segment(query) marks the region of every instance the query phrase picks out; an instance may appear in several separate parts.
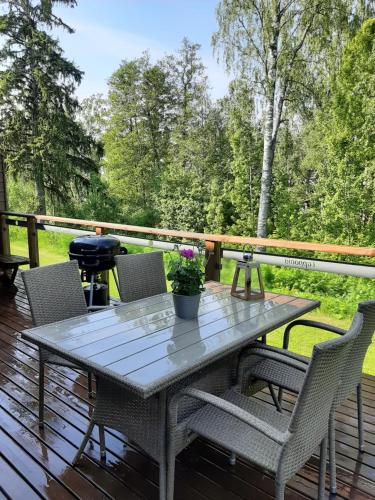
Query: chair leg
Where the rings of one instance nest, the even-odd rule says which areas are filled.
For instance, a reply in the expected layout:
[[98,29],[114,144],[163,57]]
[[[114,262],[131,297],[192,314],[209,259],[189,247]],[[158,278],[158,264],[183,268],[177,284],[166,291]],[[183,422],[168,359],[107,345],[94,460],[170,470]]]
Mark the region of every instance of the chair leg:
[[284,500],[285,490],[285,483],[281,483],[276,481],[275,486],[275,500]]
[[103,425],[99,425],[99,433],[100,453],[100,459],[104,461],[106,460],[106,456],[105,439],[105,430]]
[[88,397],[91,398],[93,397],[92,378],[92,373],[90,372],[89,371],[87,376],[88,378]]
[[326,475],[327,453],[327,435],[322,441],[320,447],[320,456],[319,479],[319,485],[318,500],[324,500],[325,494],[325,479]]
[[[272,384],[270,383],[268,383],[268,387],[274,403],[278,412],[282,413],[282,408],[277,396],[276,395],[275,390]],[[279,395],[280,397],[280,392],[281,388],[279,390]]]
[[[175,449],[175,438],[176,428],[174,424],[168,428],[168,433],[166,443],[167,447],[166,480],[166,500],[174,500],[175,473],[175,462],[176,458]],[[160,464],[159,484],[162,484],[162,465]],[[162,492],[160,490],[160,499],[162,498],[161,495]]]
[[[174,466],[171,472],[171,476],[169,476],[169,468],[163,459],[159,464],[159,500],[173,500],[174,496],[174,484],[175,480],[174,473]],[[173,462],[174,464],[174,459]]]
[[[159,462],[159,500],[165,500],[169,498],[173,499],[174,491],[174,473],[175,451],[175,432],[171,432],[168,437],[169,423],[167,417],[167,396],[166,391],[162,391],[159,395],[158,409],[159,411],[159,435],[160,439]],[[168,469],[170,465],[171,470]]]
[[279,388],[278,395],[278,402],[280,406],[281,407],[283,396],[283,390],[280,386]]
[[335,447],[335,413],[333,410],[330,415],[329,426],[329,461],[330,483],[330,490],[331,494],[336,494],[337,490],[336,477],[336,459],[335,452],[336,454]]
[[39,427],[42,428],[44,427],[44,372],[45,366],[44,362],[41,358],[39,361]]
[[95,424],[93,420],[94,419],[91,419],[85,435],[79,448],[76,454],[73,459],[72,464],[72,465],[76,465],[76,464],[84,450],[85,447],[92,433]]
[[358,384],[357,389],[357,404],[358,426],[359,448],[360,452],[363,452],[365,447],[364,435],[363,414],[362,390],[361,384]]
[[[175,476],[175,456],[170,446],[168,451],[167,470],[167,484],[166,486],[167,490],[167,494],[166,496],[167,500],[173,500],[174,496]],[[162,463],[159,466],[159,484],[161,484],[163,471],[162,470]]]

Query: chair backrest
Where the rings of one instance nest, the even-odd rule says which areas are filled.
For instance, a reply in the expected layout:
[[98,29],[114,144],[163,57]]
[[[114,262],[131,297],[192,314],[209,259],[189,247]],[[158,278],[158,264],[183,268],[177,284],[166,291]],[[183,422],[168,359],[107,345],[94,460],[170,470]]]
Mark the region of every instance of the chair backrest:
[[163,257],[163,252],[151,252],[149,253],[140,254],[120,255],[115,257],[119,283],[120,298],[122,302],[131,302],[136,300],[163,293],[167,291]]
[[299,394],[289,425],[290,438],[282,450],[283,455],[280,464],[280,476],[287,479],[303,466],[328,432],[329,415],[332,410],[334,398],[337,392],[343,376],[343,372],[353,343],[357,339],[363,325],[363,317],[362,313],[357,313],[350,328],[346,334],[315,346],[302,388]]
[[88,312],[79,272],[77,261],[73,260],[65,263],[35,268],[21,272],[30,306],[33,320],[35,326],[39,326],[53,322],[85,314]]
[[361,380],[363,363],[369,346],[370,346],[375,329],[375,300],[362,302],[358,306],[358,312],[363,314],[363,324],[360,332],[356,340],[352,346],[348,358],[348,362],[343,375],[343,379],[335,399],[335,406],[339,405],[348,398],[350,394],[354,391]]

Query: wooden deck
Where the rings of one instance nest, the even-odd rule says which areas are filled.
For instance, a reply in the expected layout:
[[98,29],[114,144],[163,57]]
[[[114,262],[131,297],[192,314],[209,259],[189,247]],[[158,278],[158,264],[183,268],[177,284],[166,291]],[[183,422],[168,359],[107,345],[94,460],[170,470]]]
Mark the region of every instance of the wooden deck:
[[[93,404],[86,398],[86,377],[69,369],[47,369],[46,390],[46,425],[44,430],[38,429],[37,408],[38,354],[35,348],[20,338],[18,333],[31,325],[29,306],[22,285],[17,281],[20,290],[14,298],[0,291],[0,500],[7,498],[27,500],[37,498],[66,499],[71,498],[94,499],[110,498],[131,500],[142,499],[158,500],[158,466],[135,446],[127,443],[126,437],[110,430],[106,432],[107,463],[100,463],[97,436],[87,448],[79,467],[73,468],[70,464],[85,431]],[[198,439],[178,457],[177,471],[176,500],[238,500],[242,499],[267,500],[273,498],[274,484],[271,477],[241,460],[233,467],[228,466],[227,454],[213,445]],[[357,452],[355,399],[348,400],[337,413],[338,499],[375,499],[375,378],[363,376],[363,386],[366,439],[366,451],[360,457]],[[317,459],[313,459],[288,483],[287,500],[316,499],[317,485]],[[286,412],[293,408],[293,397],[288,395],[284,405]],[[259,398],[270,403],[270,398],[266,392],[259,394]]]

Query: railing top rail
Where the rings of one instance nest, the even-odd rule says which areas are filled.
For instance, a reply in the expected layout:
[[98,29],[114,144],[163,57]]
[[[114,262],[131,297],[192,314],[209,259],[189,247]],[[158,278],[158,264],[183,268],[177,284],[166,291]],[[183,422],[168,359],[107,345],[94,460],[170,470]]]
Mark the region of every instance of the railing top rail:
[[31,218],[36,218],[36,216],[35,214],[23,213],[8,211],[0,211],[0,216],[10,216],[14,217]]
[[90,227],[97,227],[135,233],[139,233],[190,240],[210,241],[231,244],[290,249],[327,253],[356,256],[375,257],[375,248],[371,248],[330,244],[325,244],[295,241],[270,239],[250,237],[225,235],[201,233],[190,232],[130,225],[86,220],[44,215],[35,215],[37,222],[49,222]]

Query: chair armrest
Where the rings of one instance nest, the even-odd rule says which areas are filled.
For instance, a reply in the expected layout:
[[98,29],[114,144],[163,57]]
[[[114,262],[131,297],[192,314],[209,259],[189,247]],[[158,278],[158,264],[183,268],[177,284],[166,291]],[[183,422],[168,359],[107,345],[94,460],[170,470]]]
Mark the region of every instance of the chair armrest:
[[289,356],[287,351],[281,349],[279,350],[267,349],[259,348],[255,348],[248,354],[259,356],[266,359],[270,359],[304,372],[306,372],[309,364],[309,360],[302,360],[297,358],[293,356]]
[[255,342],[250,346],[245,348],[240,354],[240,360],[249,356],[252,355],[254,350],[260,350],[272,352],[280,354],[291,359],[302,363],[309,364],[309,360],[297,354],[284,349],[268,345],[261,342]]
[[281,432],[265,422],[233,404],[219,397],[195,388],[186,388],[175,396],[177,400],[183,396],[191,397],[212,405],[222,410],[260,432],[280,445],[284,444],[289,437],[289,432]]
[[288,349],[289,344],[290,330],[296,326],[306,326],[324,330],[341,335],[344,335],[346,332],[346,330],[327,324],[315,321],[310,320],[306,320],[300,319],[302,320],[296,320],[290,323],[286,328],[284,334],[283,345],[283,349]]
[[286,350],[264,344],[260,342],[256,342],[251,346],[246,348],[240,355],[238,361],[236,375],[236,383],[241,385],[244,377],[245,373],[251,372],[251,367],[246,369],[244,366],[248,360],[252,355],[275,360],[279,362],[305,372],[309,364],[309,360],[305,359],[298,355],[290,352]]

